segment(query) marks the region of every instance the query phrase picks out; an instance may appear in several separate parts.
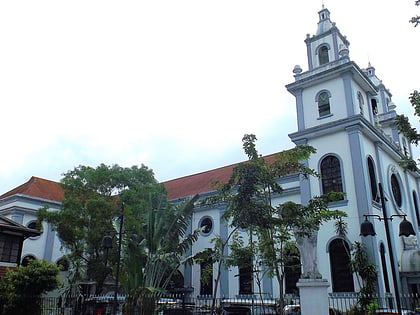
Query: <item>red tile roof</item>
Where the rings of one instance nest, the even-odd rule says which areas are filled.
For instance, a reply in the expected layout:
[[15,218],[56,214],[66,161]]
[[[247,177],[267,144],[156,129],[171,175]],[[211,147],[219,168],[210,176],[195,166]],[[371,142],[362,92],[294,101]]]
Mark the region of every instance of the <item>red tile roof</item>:
[[0,199],[10,196],[18,194],[26,195],[40,198],[53,201],[61,202],[64,196],[64,192],[61,186],[57,182],[33,176],[27,182],[11,190],[0,196]]
[[[168,200],[174,200],[180,198],[184,198],[198,194],[212,191],[216,189],[212,184],[216,181],[223,183],[227,182],[235,166],[240,163],[236,163],[230,165],[183,177],[163,182],[168,192]],[[21,194],[45,199],[60,202],[64,196],[64,192],[59,183],[49,180],[33,176],[29,181],[0,196],[0,199],[17,194]],[[273,163],[276,153],[269,155],[263,157],[268,161]]]
[[[208,192],[216,190],[216,188],[212,186],[215,181],[225,183],[228,181],[234,167],[240,163],[236,163],[234,164],[211,170],[175,179],[164,182],[163,183],[168,191],[168,199],[171,200],[193,196],[197,194]],[[263,157],[270,163],[274,161],[276,153],[269,155]]]
[[216,181],[224,183],[228,180],[231,174],[233,169],[237,164],[231,165],[215,169],[204,172],[191,175],[163,182],[168,192],[168,199],[171,200],[190,196],[215,190],[216,188],[211,185]]

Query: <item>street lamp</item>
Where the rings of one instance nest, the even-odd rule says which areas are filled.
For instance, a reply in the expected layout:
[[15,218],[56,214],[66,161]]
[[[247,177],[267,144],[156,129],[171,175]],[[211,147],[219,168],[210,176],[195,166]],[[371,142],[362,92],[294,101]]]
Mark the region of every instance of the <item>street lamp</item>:
[[[120,263],[121,258],[122,242],[122,235],[124,220],[124,203],[122,203],[121,208],[119,219],[120,220],[120,224],[118,234],[118,240],[117,263],[117,267],[115,279],[115,285],[113,305],[113,315],[117,314],[118,297],[119,285]],[[109,235],[107,235],[103,237],[102,244],[103,248],[107,250],[108,251],[112,246],[112,237]]]
[[388,216],[385,204],[385,199],[381,183],[377,183],[379,188],[381,205],[382,207],[383,217],[373,214],[365,214],[365,221],[361,223],[360,230],[360,236],[366,236],[370,235],[372,236],[376,235],[372,222],[368,221],[367,217],[374,217],[380,221],[384,221],[385,233],[386,231],[387,244],[390,257],[392,275],[398,313],[401,314],[401,305],[398,285],[397,278],[397,273],[395,261],[389,228],[389,222],[387,221],[392,221],[394,217],[403,217],[403,221],[399,224],[399,236],[403,236],[416,235],[412,225],[409,221],[406,220],[406,215],[399,215],[399,214]]

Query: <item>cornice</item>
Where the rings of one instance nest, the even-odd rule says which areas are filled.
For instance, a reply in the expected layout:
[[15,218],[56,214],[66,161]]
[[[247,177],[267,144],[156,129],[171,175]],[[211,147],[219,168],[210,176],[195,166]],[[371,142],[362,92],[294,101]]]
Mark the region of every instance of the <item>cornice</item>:
[[30,204],[38,204],[41,206],[48,204],[48,205],[53,206],[60,208],[61,204],[61,202],[59,202],[42,198],[27,195],[23,194],[14,194],[16,195],[9,196],[4,198],[0,200],[0,207],[5,205],[14,203],[19,202],[24,202]]
[[357,65],[354,61],[349,61],[346,57],[319,67],[312,70],[300,73],[295,75],[296,81],[285,86],[288,91],[295,95],[297,91],[314,85],[324,81],[329,81],[334,78],[340,77],[347,72],[351,74],[356,82],[362,86],[365,91],[377,96],[378,90],[373,83]]
[[361,115],[354,115],[350,117],[317,126],[293,133],[289,134],[290,139],[294,142],[299,142],[306,138],[308,140],[335,133],[338,131],[344,131],[351,132],[357,129],[374,142],[382,142],[386,151],[396,159],[401,159],[403,155],[399,147],[388,135],[384,133],[382,129],[375,127]]

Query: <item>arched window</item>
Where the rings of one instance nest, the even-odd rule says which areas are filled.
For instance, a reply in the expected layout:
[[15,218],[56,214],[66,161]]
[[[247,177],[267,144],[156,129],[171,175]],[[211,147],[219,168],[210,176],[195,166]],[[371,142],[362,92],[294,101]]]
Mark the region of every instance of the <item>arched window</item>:
[[40,231],[41,233],[41,234],[36,236],[30,237],[30,239],[35,239],[39,238],[42,233],[43,231],[42,226],[43,225],[38,223],[40,222],[33,220],[35,221],[30,221],[27,225],[28,228]]
[[329,62],[329,56],[328,47],[324,45],[325,46],[320,47],[318,51],[319,63],[319,65],[321,65],[325,64]]
[[35,257],[31,255],[29,255],[25,256],[22,260],[22,261],[21,265],[25,267],[29,264],[30,261],[36,260],[36,257]]
[[379,202],[379,198],[378,191],[376,175],[375,170],[374,163],[371,157],[368,157],[368,167],[369,177],[371,192],[372,201]]
[[284,271],[285,275],[285,294],[296,294],[298,295],[299,291],[296,285],[301,275],[301,267],[300,254],[298,249],[294,246],[286,247],[284,251],[285,263]]
[[331,155],[326,157],[322,161],[320,167],[321,168],[322,194],[326,194],[330,192],[343,192],[342,178],[341,173],[341,169],[340,162],[337,157]]
[[414,191],[413,190],[412,195],[414,205],[415,213],[417,221],[418,226],[420,227],[420,216],[418,202],[418,197],[416,192]]
[[180,271],[178,270],[172,274],[171,279],[168,284],[166,288],[169,292],[174,291],[178,290],[176,289],[184,288],[184,277]]
[[363,115],[364,111],[363,113],[363,108],[364,102],[363,97],[360,91],[357,93],[357,97],[359,106],[360,114]]
[[353,275],[350,269],[350,249],[348,244],[344,239],[337,238],[332,241],[329,245],[329,252],[331,272],[332,286],[333,292],[354,292],[354,288]]
[[402,138],[402,144],[403,152],[405,156],[409,156],[409,152],[407,142],[405,138]]
[[378,113],[378,107],[376,99],[371,99],[371,107],[372,113],[373,115],[377,115]]
[[318,96],[317,98],[318,106],[319,117],[323,117],[328,115],[331,113],[330,108],[330,94],[326,91],[322,91]]
[[389,272],[387,267],[385,253],[385,247],[383,243],[381,243],[380,246],[380,254],[382,269],[382,271],[384,279],[385,290],[388,294],[390,291],[390,285],[388,276],[388,272]]
[[211,248],[206,248],[206,249],[197,254],[196,258],[199,263],[200,269],[200,295],[212,295],[213,287],[213,252]]
[[206,260],[201,262],[200,265],[200,295],[212,295],[213,293],[213,265],[212,261],[210,257],[209,256]]
[[68,271],[69,269],[69,260],[65,257],[64,256],[59,259],[58,260],[56,263],[57,265],[60,269],[60,271]]
[[398,207],[401,207],[402,205],[402,196],[401,189],[397,176],[394,174],[392,174],[391,177],[391,184],[392,194],[395,202]]
[[239,294],[251,294],[253,293],[252,284],[253,274],[252,263],[252,259],[250,258],[242,262],[242,263],[239,267],[238,265],[239,271]]

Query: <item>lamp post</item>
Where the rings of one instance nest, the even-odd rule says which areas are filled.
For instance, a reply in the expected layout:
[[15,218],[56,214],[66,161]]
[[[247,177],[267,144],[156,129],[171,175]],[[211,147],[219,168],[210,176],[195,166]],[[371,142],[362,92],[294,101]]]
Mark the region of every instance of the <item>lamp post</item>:
[[[122,203],[121,208],[120,217],[119,215],[120,224],[118,234],[118,240],[117,263],[117,267],[115,279],[115,286],[113,302],[113,315],[117,314],[118,297],[119,285],[120,263],[121,258],[122,242],[122,235],[124,220],[124,203]],[[108,235],[105,235],[102,241],[103,242],[103,246],[108,252],[108,249],[112,247],[112,237]]]
[[406,220],[406,215],[392,215],[388,216],[385,204],[385,199],[381,183],[377,183],[379,188],[381,205],[382,207],[383,217],[373,214],[365,214],[365,221],[361,224],[360,231],[360,236],[376,235],[372,222],[368,221],[367,217],[374,217],[380,221],[384,221],[384,224],[387,242],[388,249],[390,257],[391,266],[391,270],[393,281],[395,297],[398,314],[401,314],[401,304],[397,279],[397,272],[395,262],[395,258],[393,250],[389,228],[389,221],[392,221],[394,217],[403,217],[403,221],[400,223],[399,230],[399,236],[405,235],[403,236],[415,235],[415,233],[412,224]]

